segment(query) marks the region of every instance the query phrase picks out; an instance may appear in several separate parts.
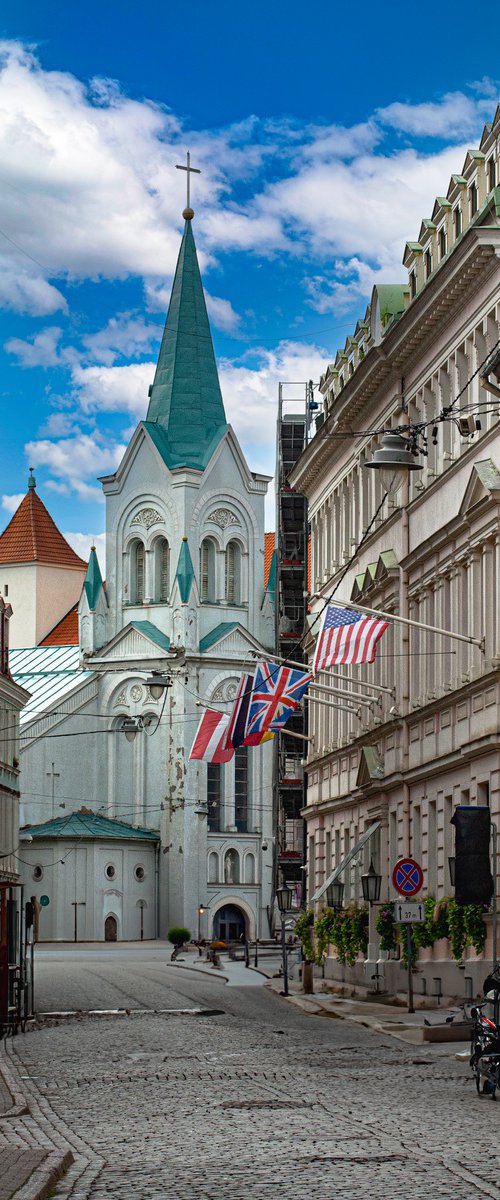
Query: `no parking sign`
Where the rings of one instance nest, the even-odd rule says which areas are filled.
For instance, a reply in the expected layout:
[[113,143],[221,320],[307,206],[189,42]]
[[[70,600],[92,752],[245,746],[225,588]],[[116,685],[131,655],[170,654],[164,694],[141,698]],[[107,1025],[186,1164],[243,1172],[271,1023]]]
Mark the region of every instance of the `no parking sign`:
[[422,869],[416,861],[410,858],[403,858],[396,863],[392,873],[392,881],[395,888],[398,893],[406,898],[414,896],[421,890],[423,883],[423,874]]

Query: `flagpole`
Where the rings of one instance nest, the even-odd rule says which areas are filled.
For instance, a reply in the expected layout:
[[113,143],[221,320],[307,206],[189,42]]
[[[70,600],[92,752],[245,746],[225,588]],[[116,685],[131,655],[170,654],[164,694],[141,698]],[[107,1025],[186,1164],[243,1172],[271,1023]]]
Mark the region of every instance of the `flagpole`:
[[319,697],[309,695],[308,698],[309,702],[332,708],[336,711],[345,711],[362,719],[357,708],[351,707],[332,701],[325,700]]
[[337,695],[347,700],[353,700],[367,707],[371,707],[374,702],[379,703],[375,698],[368,700],[359,693],[349,692],[339,688],[333,687],[327,687],[314,682],[309,685],[310,689],[313,688],[329,695]]
[[275,732],[286,734],[287,737],[293,737],[312,744],[314,746],[314,737],[304,735],[298,732],[293,731],[288,729],[285,725]]
[[[484,637],[479,639],[440,628],[404,617],[394,613],[389,613],[359,605],[350,601],[343,601],[335,597],[335,605],[347,609],[351,609],[362,614],[366,613],[378,617],[386,619],[391,622],[397,622],[443,636],[449,637],[453,639],[477,646],[484,652],[484,645],[485,641]],[[318,596],[319,599],[324,599]]]
[[[394,697],[394,688],[390,688],[384,685],[371,683],[349,675],[322,669],[320,673],[333,679],[350,683],[360,684],[361,681],[363,686],[371,690],[384,692]],[[302,663],[286,658],[282,658],[265,651],[266,660],[293,667],[297,667],[305,671],[307,670],[307,664]],[[257,655],[256,651],[250,652]],[[248,660],[240,660],[244,663]]]

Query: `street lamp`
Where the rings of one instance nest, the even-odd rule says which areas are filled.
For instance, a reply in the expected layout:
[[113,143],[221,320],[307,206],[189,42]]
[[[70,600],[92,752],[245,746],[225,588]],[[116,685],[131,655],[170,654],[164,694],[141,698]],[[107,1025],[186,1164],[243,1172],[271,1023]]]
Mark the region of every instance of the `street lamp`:
[[200,945],[201,939],[201,919],[204,913],[207,906],[200,904],[197,911],[198,913],[198,946]]
[[291,911],[293,907],[295,899],[295,893],[286,883],[282,887],[277,889],[276,896],[281,918],[281,938],[284,988],[283,991],[285,996],[289,995],[288,980],[288,963],[286,941],[286,930],[285,926],[287,913]]
[[375,870],[371,859],[368,871],[361,876],[361,881],[364,901],[369,903],[370,907],[379,900],[380,896],[382,877]]
[[381,447],[374,452],[372,461],[363,464],[368,468],[379,470],[381,474],[382,485],[385,491],[395,496],[408,472],[422,470],[422,464],[415,462],[408,442],[396,431],[386,431],[382,437]]
[[344,882],[339,879],[337,879],[328,886],[326,890],[326,895],[327,905],[334,910],[339,910],[342,906],[344,890]]
[[149,688],[151,695],[154,700],[159,700],[162,696],[164,691],[171,687],[172,683],[172,679],[170,676],[166,676],[160,672],[153,670],[151,676],[145,680],[145,685]]

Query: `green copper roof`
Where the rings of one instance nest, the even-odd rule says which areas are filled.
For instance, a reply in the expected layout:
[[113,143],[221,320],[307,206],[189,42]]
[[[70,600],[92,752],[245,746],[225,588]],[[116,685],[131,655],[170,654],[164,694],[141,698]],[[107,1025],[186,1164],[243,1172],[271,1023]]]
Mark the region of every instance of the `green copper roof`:
[[91,550],[83,587],[85,591],[90,611],[95,609],[100,592],[103,586],[102,578],[96,553],[94,546]]
[[195,577],[194,569],[189,549],[187,536],[182,539],[176,575],[176,580],[179,587],[180,597],[182,603],[187,603]]
[[238,622],[222,622],[200,640],[199,644],[201,653],[205,652],[218,642],[225,636],[238,626]]
[[223,436],[227,426],[206,306],[190,220],[186,220],[156,372],[150,395],[150,401],[145,426],[169,468],[186,467],[204,470],[215,447]]
[[131,624],[134,628],[146,636],[162,649],[166,650],[170,650],[170,638],[161,631],[151,622],[146,620],[138,621],[133,620]]
[[125,839],[138,839],[152,841],[159,841],[159,833],[140,827],[135,827],[125,822],[106,817],[87,809],[83,809],[67,816],[56,818],[39,825],[31,825],[27,827],[33,840],[44,838],[63,838],[80,837],[89,839],[102,838]]

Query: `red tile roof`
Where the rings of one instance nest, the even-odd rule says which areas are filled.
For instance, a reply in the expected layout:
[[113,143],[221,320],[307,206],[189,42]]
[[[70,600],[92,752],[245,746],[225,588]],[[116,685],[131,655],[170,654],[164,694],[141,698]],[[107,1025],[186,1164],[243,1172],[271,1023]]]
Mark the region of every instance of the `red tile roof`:
[[13,564],[39,561],[37,562],[60,566],[78,567],[85,570],[87,564],[79,557],[66,541],[58,529],[45,506],[38,496],[34,487],[30,487],[7,527],[0,536],[0,564]]
[[76,604],[53,628],[40,643],[40,646],[57,646],[78,645],[79,641],[78,632],[78,607]]
[[273,552],[275,548],[275,532],[266,532],[264,536],[265,540],[264,545],[264,588],[267,588],[267,586],[272,557]]

